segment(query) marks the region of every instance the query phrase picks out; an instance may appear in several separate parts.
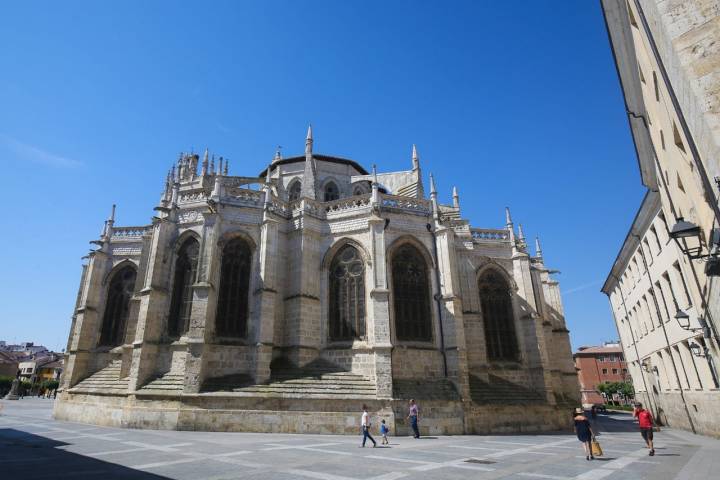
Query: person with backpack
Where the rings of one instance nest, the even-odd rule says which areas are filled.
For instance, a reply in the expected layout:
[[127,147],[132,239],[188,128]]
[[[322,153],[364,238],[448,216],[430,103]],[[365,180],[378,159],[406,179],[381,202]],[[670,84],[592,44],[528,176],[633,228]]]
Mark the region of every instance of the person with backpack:
[[644,409],[641,403],[637,403],[633,412],[633,416],[638,419],[641,434],[648,448],[650,449],[649,456],[654,456],[655,452],[653,442],[653,429],[654,419],[652,415],[648,410]]

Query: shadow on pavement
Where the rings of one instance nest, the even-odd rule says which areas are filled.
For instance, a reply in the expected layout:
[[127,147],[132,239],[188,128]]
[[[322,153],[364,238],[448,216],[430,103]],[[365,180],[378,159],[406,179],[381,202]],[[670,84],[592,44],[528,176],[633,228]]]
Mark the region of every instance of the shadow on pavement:
[[36,479],[81,478],[87,478],[100,477],[104,480],[113,479],[137,479],[146,480],[167,478],[73,453],[57,448],[69,444],[13,429],[0,429],[0,478]]

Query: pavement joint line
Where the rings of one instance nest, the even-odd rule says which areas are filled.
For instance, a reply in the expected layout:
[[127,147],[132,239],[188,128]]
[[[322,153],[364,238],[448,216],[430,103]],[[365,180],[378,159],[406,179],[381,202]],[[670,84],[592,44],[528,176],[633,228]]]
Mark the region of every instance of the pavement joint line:
[[282,445],[275,443],[266,443],[265,445],[270,448],[264,448],[260,451],[270,451],[292,449],[297,449],[304,448],[329,446],[338,445],[342,443],[336,442],[331,443],[325,443],[305,445]]
[[544,474],[532,472],[518,472],[514,475],[529,477],[534,478],[538,478],[556,480],[572,480],[572,477],[561,476],[557,475]]
[[123,441],[122,443],[126,445],[138,447],[145,449],[152,450],[160,451],[168,453],[173,453],[177,452],[176,447],[187,446],[193,445],[193,443],[183,443],[171,445],[155,445],[142,442],[130,441]]
[[179,459],[160,462],[151,463],[139,465],[131,466],[127,468],[138,470],[142,470],[155,468],[184,463],[188,463],[197,461],[197,458],[182,458],[184,459]]
[[104,451],[92,453],[85,453],[81,455],[92,457],[108,455],[117,454],[128,453],[148,450],[145,448],[132,448],[128,449],[122,449],[118,450]]
[[437,463],[437,462],[426,461],[406,459],[403,458],[389,457],[378,455],[365,455],[364,458],[377,459],[382,460],[386,460],[404,463],[430,464]]
[[496,468],[471,465],[463,465],[466,461],[474,459],[471,457],[467,457],[463,458],[439,463],[434,462],[431,464],[420,465],[409,469],[416,471],[426,471],[449,467],[479,471],[483,471],[488,472],[497,470]]
[[602,467],[587,471],[575,477],[575,480],[599,480],[615,473],[633,463],[640,460],[640,455],[645,455],[646,449],[642,449],[634,451],[625,456],[620,457],[605,464]]

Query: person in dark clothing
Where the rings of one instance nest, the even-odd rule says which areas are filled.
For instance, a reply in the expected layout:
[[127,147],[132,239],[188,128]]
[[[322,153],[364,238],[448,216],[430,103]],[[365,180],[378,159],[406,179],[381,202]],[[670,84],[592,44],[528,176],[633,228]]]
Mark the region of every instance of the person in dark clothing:
[[575,431],[578,439],[582,443],[586,456],[586,460],[594,459],[592,452],[591,442],[594,435],[589,421],[585,415],[583,409],[578,407],[575,410],[573,414]]

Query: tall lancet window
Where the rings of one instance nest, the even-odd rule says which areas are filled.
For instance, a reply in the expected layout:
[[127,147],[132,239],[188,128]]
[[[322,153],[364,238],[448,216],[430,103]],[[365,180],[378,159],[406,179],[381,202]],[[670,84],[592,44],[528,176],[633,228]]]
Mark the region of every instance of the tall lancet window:
[[338,200],[340,195],[339,194],[339,190],[336,184],[331,181],[325,185],[324,192],[324,201],[328,202],[329,201]]
[[506,360],[515,361],[518,357],[518,350],[512,302],[512,291],[507,281],[503,275],[492,269],[488,269],[480,277],[478,283],[486,340],[487,354],[489,360]]
[[330,280],[329,325],[330,339],[336,341],[359,339],[364,338],[366,334],[365,309],[364,263],[357,249],[350,245],[345,245],[333,258],[330,268]]
[[299,199],[300,199],[302,190],[302,185],[301,181],[298,180],[294,180],[290,186],[289,191],[289,201],[295,201]]
[[171,302],[170,313],[168,321],[168,329],[170,336],[179,336],[187,332],[189,327],[192,308],[193,294],[192,286],[196,277],[199,252],[199,242],[194,238],[189,238],[182,245],[178,251],[176,259],[174,281]]
[[427,265],[421,253],[413,245],[405,244],[399,248],[392,258],[392,281],[396,336],[397,340],[406,341],[432,341],[432,322],[430,300],[430,290]]
[[222,254],[221,271],[216,321],[216,333],[221,336],[245,337],[247,330],[248,311],[249,299],[248,301],[251,266],[251,249],[245,241],[239,238],[235,238],[228,242],[223,249]]
[[119,345],[123,342],[130,309],[130,300],[133,294],[136,278],[136,271],[134,267],[128,265],[115,272],[109,284],[105,309],[100,339],[100,345],[113,346]]

